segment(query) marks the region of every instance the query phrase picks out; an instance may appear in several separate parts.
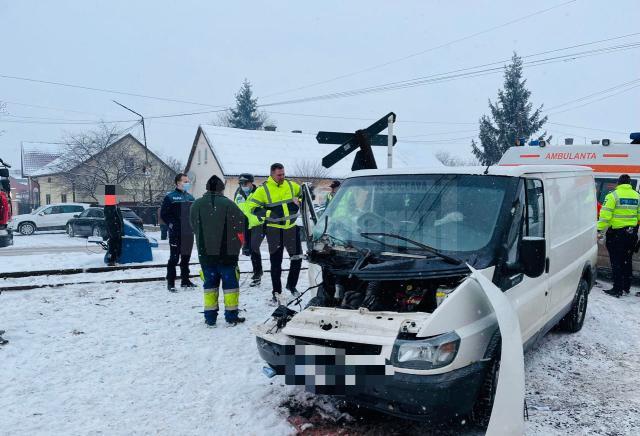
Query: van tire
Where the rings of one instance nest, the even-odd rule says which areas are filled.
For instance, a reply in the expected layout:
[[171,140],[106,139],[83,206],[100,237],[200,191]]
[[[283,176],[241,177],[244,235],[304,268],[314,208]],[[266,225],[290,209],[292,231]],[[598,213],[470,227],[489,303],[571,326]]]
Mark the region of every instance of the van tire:
[[563,330],[572,333],[580,331],[584,323],[588,302],[589,284],[585,277],[581,277],[580,281],[570,310],[559,323],[559,327]]
[[501,337],[498,331],[492,337],[485,353],[485,358],[489,359],[484,379],[480,387],[479,392],[471,413],[471,422],[478,426],[486,429],[489,423],[495,397],[500,368],[501,356]]

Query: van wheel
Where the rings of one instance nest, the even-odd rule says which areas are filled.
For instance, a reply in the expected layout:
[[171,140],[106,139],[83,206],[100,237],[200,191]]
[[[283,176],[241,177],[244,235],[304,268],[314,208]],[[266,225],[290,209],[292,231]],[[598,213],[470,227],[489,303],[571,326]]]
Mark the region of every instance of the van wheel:
[[587,280],[583,277],[580,281],[570,310],[560,322],[559,325],[562,330],[573,333],[580,331],[583,325],[585,319],[588,302],[589,286]]
[[485,353],[485,358],[490,358],[484,379],[480,387],[479,392],[471,413],[471,421],[476,425],[483,428],[487,428],[490,418],[496,393],[497,386],[500,368],[501,354],[501,337],[498,331],[492,337]]
[[18,231],[23,235],[31,235],[35,232],[36,228],[35,224],[34,224],[30,222],[26,222],[19,225]]

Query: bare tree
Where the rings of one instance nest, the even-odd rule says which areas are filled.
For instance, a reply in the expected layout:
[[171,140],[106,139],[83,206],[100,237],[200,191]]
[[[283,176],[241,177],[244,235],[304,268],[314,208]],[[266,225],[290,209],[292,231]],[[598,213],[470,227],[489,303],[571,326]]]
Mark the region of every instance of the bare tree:
[[[78,194],[91,198],[97,202],[101,194],[97,189],[102,185],[113,184],[122,186],[133,197],[138,197],[137,192],[145,183],[145,173],[149,173],[143,157],[141,160],[139,153],[135,153],[131,143],[125,140],[115,143],[119,137],[116,125],[101,124],[95,130],[73,134],[68,134],[64,140],[63,154],[60,158],[57,170],[71,183]],[[134,201],[140,201],[143,197],[139,199],[134,198]]]
[[323,179],[328,179],[330,176],[328,169],[322,166],[321,162],[306,160],[304,161],[297,161],[294,167],[291,171],[293,176],[299,179],[303,182],[309,182],[315,186]]
[[435,154],[436,159],[444,165],[453,167],[458,166],[475,166],[479,165],[479,161],[475,158],[471,157],[465,159],[458,156],[453,155],[447,151],[441,150]]

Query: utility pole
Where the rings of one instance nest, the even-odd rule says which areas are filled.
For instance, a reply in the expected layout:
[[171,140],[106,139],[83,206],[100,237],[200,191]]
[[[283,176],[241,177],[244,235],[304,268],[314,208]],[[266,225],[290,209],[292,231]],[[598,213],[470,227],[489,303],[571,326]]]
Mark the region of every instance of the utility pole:
[[146,167],[145,176],[149,177],[149,200],[151,206],[153,202],[151,183],[150,176],[151,178],[149,159],[148,154],[148,150],[146,136],[146,132],[144,116],[135,111],[128,107],[114,100],[111,100],[116,104],[131,112],[140,117],[143,131],[143,138],[145,149],[145,153]]
[[393,128],[395,120],[395,114],[388,116],[388,131],[387,140],[388,138],[387,151],[388,163],[387,167],[392,168],[394,137]]

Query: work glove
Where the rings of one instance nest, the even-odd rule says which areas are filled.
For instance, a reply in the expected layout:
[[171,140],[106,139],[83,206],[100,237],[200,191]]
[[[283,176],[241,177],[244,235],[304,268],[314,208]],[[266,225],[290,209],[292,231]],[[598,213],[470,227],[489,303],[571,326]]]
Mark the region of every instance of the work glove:
[[605,238],[605,232],[603,231],[598,231],[597,235],[597,239],[599,243],[600,243],[604,242]]

